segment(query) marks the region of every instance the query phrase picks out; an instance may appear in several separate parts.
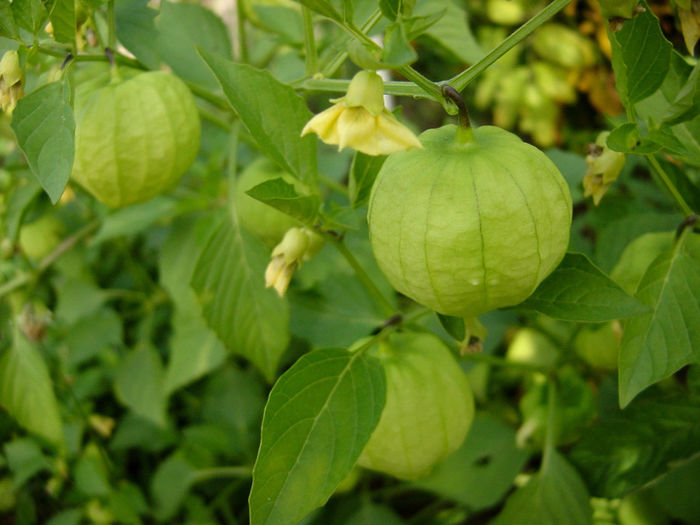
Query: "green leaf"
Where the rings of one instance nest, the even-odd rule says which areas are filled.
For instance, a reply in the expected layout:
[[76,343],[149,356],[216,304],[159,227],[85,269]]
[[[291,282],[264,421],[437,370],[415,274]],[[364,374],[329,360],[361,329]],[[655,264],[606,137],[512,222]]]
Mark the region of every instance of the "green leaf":
[[4,352],[0,358],[0,404],[20,425],[55,445],[63,445],[64,441],[62,424],[58,404],[54,393],[52,381],[45,363],[42,357],[35,347],[20,334],[16,329],[12,346]]
[[700,64],[696,64],[692,71],[688,77],[686,83],[681,87],[676,96],[664,119],[664,124],[673,125],[692,119],[700,113]]
[[289,342],[289,309],[286,301],[278,297],[273,290],[264,288],[264,274],[268,259],[265,248],[240,227],[228,213],[226,218],[213,235],[199,258],[192,277],[192,285],[202,305],[204,318],[230,352],[234,352],[247,358],[260,370],[268,381],[272,382],[281,356]]
[[385,156],[371,156],[359,152],[355,152],[350,169],[348,186],[350,201],[353,209],[356,209],[364,205],[368,202],[371,190],[377,175],[387,157]]
[[28,480],[41,471],[53,471],[53,466],[49,458],[43,455],[41,448],[34,439],[26,438],[22,438],[12,440],[4,445],[4,452],[7,459],[7,465],[13,475],[13,484],[15,489],[19,489]]
[[[572,450],[569,457],[578,468],[595,496],[610,498],[619,497],[646,484],[667,471],[674,462],[692,456],[700,449],[700,399],[684,395],[643,396],[635,400],[624,410],[615,410],[609,414],[603,414],[599,423],[589,428]],[[612,390],[610,397],[614,399],[616,393]]]
[[248,195],[289,215],[308,225],[313,225],[314,221],[319,214],[320,200],[317,195],[306,195],[298,193],[294,185],[287,182],[280,177],[261,183],[246,191]]
[[173,316],[173,334],[170,340],[170,356],[165,373],[164,388],[166,395],[170,394],[179,388],[207,374],[221,365],[226,357],[226,349],[202,318],[198,307],[196,311],[183,311],[177,308]]
[[544,151],[548,158],[553,162],[563,175],[569,187],[573,202],[576,203],[583,199],[582,184],[582,174],[584,174],[587,168],[586,160],[582,155],[559,149],[553,148]]
[[399,13],[400,5],[402,0],[379,0],[379,7],[383,15],[388,19],[392,21],[395,21]]
[[207,8],[196,4],[184,3],[162,2],[160,13],[155,22],[158,33],[157,47],[162,60],[169,65],[178,76],[211,89],[216,89],[218,84],[207,66],[202,60],[197,50],[204,50],[231,60],[231,45],[226,27],[219,17]]
[[608,32],[612,48],[612,62],[615,74],[616,87],[625,106],[635,103],[654,93],[662,84],[669,68],[672,46],[670,42],[666,40],[659,26],[659,21],[647,6],[644,11],[630,20],[626,20],[619,31]]
[[63,341],[67,357],[66,364],[75,369],[82,364],[96,357],[106,348],[123,343],[121,318],[112,309],[100,307],[77,320],[70,328]]
[[429,15],[442,10],[446,10],[445,14],[427,30],[425,34],[463,63],[472,64],[483,58],[485,54],[476,40],[469,25],[468,15],[464,9],[453,0],[422,0],[416,7],[414,15]]
[[[311,290],[300,291],[290,290],[291,314],[291,328],[295,336],[306,339],[315,346],[320,347],[336,344],[348,346],[360,338],[365,336],[385,321],[385,314],[377,305],[376,301],[372,298],[354,275],[335,273],[319,283]],[[303,267],[302,271],[315,262],[312,260]]]
[[638,126],[634,123],[629,122],[617,127],[611,131],[607,139],[607,144],[612,150],[623,153],[644,155],[658,152],[663,147],[647,137],[641,137]]
[[385,34],[383,61],[387,65],[395,67],[406,66],[416,61],[418,57],[415,51],[409,43],[403,23],[400,21],[390,24],[387,28]]
[[352,468],[379,421],[385,399],[385,382],[381,365],[375,360],[360,353],[350,353],[341,349],[325,349],[304,355],[282,376],[272,389],[265,411],[262,429],[262,440],[253,474],[253,484],[250,497],[251,524],[294,525],[315,508],[324,504]]
[[75,464],[73,474],[76,488],[86,496],[107,496],[111,490],[108,472],[97,445],[93,442],[88,444]]
[[76,22],[75,15],[75,0],[47,0],[44,5],[48,12],[49,19],[53,29],[53,35],[56,41],[70,44],[75,41]]
[[17,27],[12,10],[12,4],[6,0],[3,0],[0,4],[0,36],[15,39],[19,36]]
[[512,308],[536,311],[557,319],[581,322],[602,322],[639,315],[648,311],[647,307],[629,295],[591,263],[585,255],[576,253],[568,253],[554,272],[542,282],[532,295],[522,303]]
[[160,57],[157,46],[152,45],[159,40],[159,33],[155,25],[155,19],[158,14],[157,10],[147,7],[148,0],[121,0],[116,2],[115,8],[116,30],[117,38],[136,58],[151,69],[158,69],[160,64]]
[[548,525],[587,525],[592,523],[592,511],[587,490],[577,471],[555,450],[548,450],[539,473],[507,499],[505,506],[499,515],[491,523],[495,525],[529,524]]
[[432,473],[427,477],[414,482],[415,486],[428,490],[448,499],[464,504],[474,511],[488,508],[498,503],[512,486],[515,478],[527,461],[529,454],[516,446],[514,430],[494,417],[487,415],[477,415],[462,446],[452,455],[436,466]]
[[133,235],[142,232],[158,220],[167,218],[175,213],[177,209],[177,200],[166,196],[160,195],[146,202],[133,205],[114,211],[105,217],[99,229],[90,242],[95,245],[120,236]]
[[177,511],[185,497],[196,480],[196,467],[190,463],[182,452],[178,450],[159,464],[151,481],[151,491],[155,505],[155,514],[159,521],[169,521]]
[[6,235],[13,243],[16,242],[18,233],[24,217],[29,207],[37,196],[41,191],[41,187],[35,179],[28,177],[25,184],[13,190],[7,197],[7,210],[5,216],[5,229]]
[[138,415],[162,428],[166,426],[166,400],[163,387],[163,372],[161,360],[157,350],[148,344],[142,344],[127,355],[117,369],[115,380],[115,395],[126,406],[130,408]]
[[639,300],[650,308],[650,312],[628,321],[624,329],[619,358],[619,399],[621,407],[625,406],[640,392],[649,386],[669,376],[687,364],[700,363],[700,303],[697,292],[700,288],[700,235],[687,232],[676,244],[657,257],[647,270],[639,285],[636,296]]
[[407,39],[412,40],[424,33],[444,16],[448,10],[443,9],[427,14],[403,19],[403,22],[406,29]]
[[437,313],[437,317],[440,324],[447,333],[454,339],[459,342],[464,341],[466,334],[465,322],[463,318],[449,316]]
[[405,523],[390,507],[373,503],[368,499],[363,498],[361,506],[351,513],[347,518],[342,521],[342,525],[402,525]]
[[14,18],[18,26],[30,32],[35,35],[42,26],[46,17],[46,12],[40,0],[12,0],[11,6]]
[[305,182],[314,182],[316,177],[316,140],[313,136],[300,137],[301,131],[311,115],[303,98],[296,94],[293,89],[279,82],[267,72],[242,64],[236,64],[200,48],[201,55],[214,73],[232,106],[256,141],[269,157],[276,162],[285,170]]
[[299,0],[299,3],[324,16],[338,22],[343,22],[343,17],[335,8],[331,3],[326,0]]
[[71,107],[69,103],[69,91],[66,86],[58,81],[41,87],[19,101],[13,114],[11,125],[20,148],[25,155],[31,169],[50,198],[52,203],[56,203],[63,192],[71,173],[73,161],[75,124]]

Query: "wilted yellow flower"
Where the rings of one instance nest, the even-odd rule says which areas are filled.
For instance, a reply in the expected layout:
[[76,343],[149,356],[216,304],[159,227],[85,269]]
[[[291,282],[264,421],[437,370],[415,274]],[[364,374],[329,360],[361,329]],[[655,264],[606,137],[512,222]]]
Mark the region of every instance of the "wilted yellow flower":
[[584,193],[584,197],[592,196],[595,205],[598,205],[603,196],[614,182],[616,181],[625,163],[625,157],[624,153],[617,152],[610,149],[607,145],[607,138],[610,133],[606,131],[598,135],[596,143],[591,145],[591,149],[586,158],[588,168],[583,180]]
[[422,148],[420,141],[409,129],[398,121],[385,107],[383,101],[383,82],[380,76],[370,70],[357,73],[351,82],[345,97],[331,100],[335,104],[312,118],[302,130],[302,136],[314,132],[326,143],[339,146],[339,151],[348,146],[368,155],[385,155],[414,148]]
[[19,65],[19,57],[16,51],[9,51],[5,53],[0,61],[0,105],[4,111],[11,114],[15,107],[18,100],[24,96],[24,77],[23,72]]
[[291,228],[285,234],[282,240],[272,251],[271,260],[265,271],[266,288],[274,287],[281,298],[285,294],[295,270],[301,266],[302,261],[307,261],[319,251],[323,243],[322,237],[307,228]]

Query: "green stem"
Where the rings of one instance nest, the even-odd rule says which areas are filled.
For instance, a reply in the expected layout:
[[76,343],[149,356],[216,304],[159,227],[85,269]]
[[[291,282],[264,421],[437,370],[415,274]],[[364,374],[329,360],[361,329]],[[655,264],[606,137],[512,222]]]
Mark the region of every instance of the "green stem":
[[[338,93],[346,93],[351,80],[325,79],[305,79],[298,84],[292,86],[306,90],[313,91],[320,91]],[[411,82],[393,81],[386,81],[384,84],[384,93],[388,95],[405,96],[427,98],[431,98],[425,91]]]
[[315,75],[318,70],[318,61],[315,43],[314,30],[311,10],[303,4],[301,8],[302,13],[305,53],[305,72],[308,77]]
[[555,15],[569,4],[572,0],[555,0],[511,34],[488,53],[483,58],[461,73],[450,79],[445,82],[460,92],[477,76],[511,49],[527,37],[537,28]]
[[369,293],[378,303],[387,315],[391,316],[396,313],[396,309],[386,297],[380,291],[343,241],[336,236],[330,233],[324,232],[327,239],[336,247],[356,273]]
[[242,1],[236,1],[236,8],[238,50],[239,54],[240,62],[247,63],[248,61],[248,57],[247,34],[245,24],[246,16]]
[[[88,53],[75,55],[71,60],[75,62],[107,62],[110,60],[103,54],[96,54]],[[117,63],[137,69],[148,69],[139,61],[115,52],[114,57]],[[46,55],[64,58],[67,52],[66,50],[53,49],[43,46],[36,46],[35,49],[39,52]]]
[[[322,75],[325,77],[329,77],[333,75],[348,57],[347,51],[341,51],[322,68]],[[380,9],[376,9],[370,16],[360,29],[362,33],[366,34],[382,19],[382,14]]]
[[194,83],[187,81],[185,82],[192,93],[196,96],[210,103],[220,109],[231,112],[231,107],[226,99],[211,92],[201,87]]
[[348,188],[342,184],[326,176],[320,175],[318,180],[324,185],[330,189],[336,192],[347,196],[349,193]]
[[548,368],[527,363],[512,361],[499,356],[492,355],[475,352],[473,353],[467,353],[462,356],[465,360],[483,363],[499,367],[519,369],[525,371],[533,373],[540,373],[545,374],[550,371]]
[[[442,101],[443,98],[440,86],[418,72],[408,65],[397,68],[398,72],[425,92],[428,97],[437,101]],[[370,38],[363,33],[362,30],[351,24],[343,24],[342,27],[353,36],[367,45],[381,51],[380,46]]]
[[100,224],[99,220],[95,220],[65,239],[50,253],[45,258],[41,260],[35,272],[22,274],[0,286],[0,297],[7,295],[16,289],[36,279],[52,265],[61,255],[69,250],[85,237],[94,231]]
[[231,131],[232,124],[214,114],[214,113],[198,105],[197,108],[201,118],[208,121],[218,127],[226,131]]
[[107,5],[108,17],[108,46],[112,51],[116,53],[116,24],[115,9],[114,0],[109,0]]
[[544,452],[542,464],[540,470],[542,471],[547,470],[552,454],[556,448],[556,427],[557,423],[556,418],[557,396],[556,385],[556,380],[552,377],[550,377],[548,383],[548,398],[547,423],[544,447]]
[[670,193],[683,213],[686,218],[694,214],[693,210],[687,203],[660,164],[654,155],[646,155],[647,159],[666,188]]

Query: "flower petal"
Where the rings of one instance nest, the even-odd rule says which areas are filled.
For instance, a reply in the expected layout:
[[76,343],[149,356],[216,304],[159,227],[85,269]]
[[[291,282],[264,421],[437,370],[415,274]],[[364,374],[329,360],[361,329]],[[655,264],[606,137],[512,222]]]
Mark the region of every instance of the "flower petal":
[[337,129],[337,120],[346,108],[341,101],[313,117],[309,121],[304,127],[301,133],[301,137],[312,132],[316,133],[325,143],[337,145],[339,141]]
[[340,116],[338,120],[337,126],[339,138],[339,151],[348,146],[365,153],[364,148],[367,142],[375,135],[376,129],[376,118],[363,107],[354,107],[350,108],[346,108]]

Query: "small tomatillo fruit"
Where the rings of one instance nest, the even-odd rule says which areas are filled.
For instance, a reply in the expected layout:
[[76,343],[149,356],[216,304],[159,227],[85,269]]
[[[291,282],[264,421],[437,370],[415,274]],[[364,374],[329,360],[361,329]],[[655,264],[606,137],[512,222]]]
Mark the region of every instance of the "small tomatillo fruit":
[[494,309],[517,304],[527,298],[561,261],[568,245],[572,213],[571,196],[566,182],[556,167],[540,150],[524,142],[514,134],[492,126],[479,127],[464,135],[474,138],[456,141],[457,129],[453,124],[424,132],[420,137],[426,149],[393,154],[385,161],[377,177],[370,198],[368,217],[371,245],[378,264],[392,285],[401,293],[445,315],[461,317],[473,317]]
[[174,186],[193,162],[199,149],[200,133],[199,115],[192,95],[184,82],[172,73],[161,71],[143,73],[120,69],[112,79],[105,75],[96,75],[76,88],[76,110],[75,153],[72,178],[100,201],[110,207],[117,208],[148,200]]
[[403,479],[414,479],[428,475],[436,464],[457,450],[463,443],[474,417],[474,400],[466,376],[444,343],[434,335],[426,333],[396,333],[368,351],[382,363],[386,379],[386,402],[379,422],[358,461],[358,465]]

